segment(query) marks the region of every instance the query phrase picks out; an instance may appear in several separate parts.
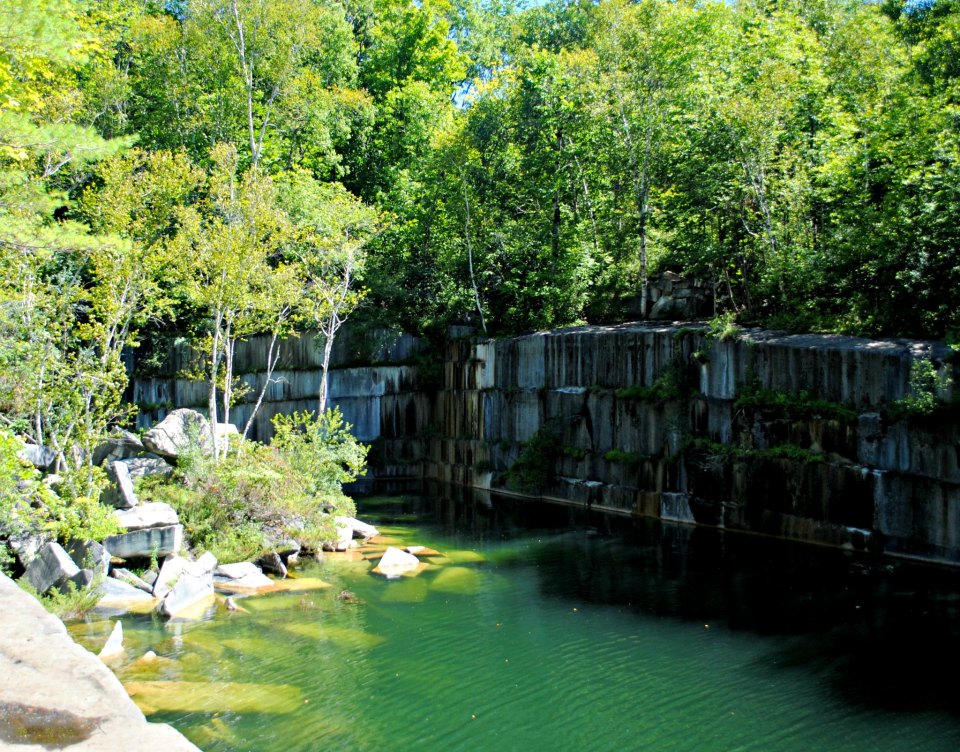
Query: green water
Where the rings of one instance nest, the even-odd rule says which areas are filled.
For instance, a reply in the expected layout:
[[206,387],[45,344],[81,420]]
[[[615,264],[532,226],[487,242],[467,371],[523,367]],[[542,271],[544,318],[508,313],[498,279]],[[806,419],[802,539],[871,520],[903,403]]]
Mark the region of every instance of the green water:
[[[326,562],[299,572],[331,583],[328,589],[243,599],[244,614],[214,608],[199,622],[169,623],[150,617],[123,617],[128,661],[152,649],[161,659],[149,665],[122,662],[115,667],[123,681],[214,682],[196,709],[156,712],[150,718],[173,724],[205,750],[310,751],[323,749],[366,750],[423,745],[442,750],[943,750],[960,750],[960,714],[956,686],[960,657],[960,607],[957,575],[949,570],[861,560],[840,552],[676,527],[584,516],[568,509],[433,498],[360,502],[361,514],[404,544],[429,546],[446,555],[417,576],[388,580],[370,573],[370,562]],[[79,639],[95,645],[110,624],[96,621],[71,628]],[[234,709],[241,682],[261,713]],[[360,603],[339,602],[335,595],[346,587],[359,597]],[[189,706],[190,696],[173,699]]]

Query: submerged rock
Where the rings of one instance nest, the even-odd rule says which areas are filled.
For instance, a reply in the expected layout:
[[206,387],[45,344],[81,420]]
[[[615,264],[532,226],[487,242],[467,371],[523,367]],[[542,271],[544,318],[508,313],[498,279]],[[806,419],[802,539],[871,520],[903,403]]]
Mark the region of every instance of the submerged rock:
[[274,587],[274,581],[269,578],[252,562],[242,562],[233,564],[219,565],[214,572],[214,586],[229,590],[254,590]]
[[115,624],[113,629],[104,646],[98,654],[99,658],[107,658],[124,653],[123,642],[123,634],[122,623],[118,620]]

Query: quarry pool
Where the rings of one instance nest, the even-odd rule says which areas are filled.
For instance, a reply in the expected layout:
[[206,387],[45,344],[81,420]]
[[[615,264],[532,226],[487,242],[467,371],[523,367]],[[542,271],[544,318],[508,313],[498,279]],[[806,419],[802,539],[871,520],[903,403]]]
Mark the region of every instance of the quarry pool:
[[[360,500],[360,516],[378,526],[384,537],[357,556],[338,555],[299,570],[295,590],[236,600],[241,610],[212,607],[197,621],[169,622],[153,616],[123,616],[126,656],[112,666],[151,720],[171,723],[205,751],[303,752],[418,747],[446,750],[885,750],[960,750],[960,712],[956,684],[960,662],[960,577],[955,571],[717,531],[587,515],[582,510],[505,500],[462,498],[463,493],[439,492],[426,496]],[[438,552],[417,575],[389,580],[370,572],[381,550],[388,545],[424,545]],[[96,615],[69,628],[78,641],[98,650],[112,623]],[[356,595],[354,602],[337,598],[344,589]]]

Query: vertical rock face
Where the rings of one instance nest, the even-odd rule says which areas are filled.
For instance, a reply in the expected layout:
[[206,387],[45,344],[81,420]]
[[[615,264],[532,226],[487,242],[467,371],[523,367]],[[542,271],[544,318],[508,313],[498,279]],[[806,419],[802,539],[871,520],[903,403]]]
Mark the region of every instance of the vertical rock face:
[[911,393],[911,368],[928,357],[939,372],[938,396],[949,403],[958,374],[945,345],[821,335],[784,335],[762,330],[744,330],[739,338],[724,341],[708,336],[705,327],[648,323],[560,330],[501,341],[453,343],[448,352],[445,389],[436,397],[434,417],[442,436],[431,440],[425,476],[478,487],[498,486],[524,466],[524,445],[536,446],[541,456],[537,494],[615,511],[766,533],[790,538],[960,561],[960,430],[949,408],[929,417],[905,415],[898,407]]
[[[949,409],[924,418],[897,408],[911,393],[911,368],[928,358],[938,373],[936,396],[949,404],[960,373],[943,343],[873,340],[831,335],[792,335],[748,329],[728,341],[709,336],[706,326],[648,323],[578,327],[501,340],[453,340],[437,369],[408,365],[420,345],[405,336],[379,333],[376,347],[340,340],[330,380],[331,402],[339,406],[361,440],[376,443],[370,462],[378,478],[425,478],[496,490],[522,486],[524,470],[537,469],[538,484],[528,492],[603,509],[759,532],[803,540],[960,561],[960,427]],[[254,427],[253,438],[267,439],[273,414],[314,408],[319,379],[317,345],[302,339],[283,344],[281,366]],[[169,379],[162,388],[156,380],[136,383],[142,401],[156,403],[185,390]],[[251,387],[262,383],[255,342],[244,355]],[[240,404],[233,415],[242,425],[251,406]],[[533,441],[540,456],[524,450]]]

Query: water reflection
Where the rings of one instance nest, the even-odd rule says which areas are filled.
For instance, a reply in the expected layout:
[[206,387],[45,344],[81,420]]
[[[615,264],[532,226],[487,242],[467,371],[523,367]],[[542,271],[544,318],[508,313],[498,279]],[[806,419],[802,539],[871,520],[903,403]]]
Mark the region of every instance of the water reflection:
[[955,681],[960,669],[960,573],[948,568],[722,531],[600,514],[583,509],[510,498],[470,489],[433,486],[423,498],[410,497],[393,507],[400,515],[432,520],[456,540],[500,542],[524,538],[534,531],[542,533],[540,545],[532,546],[516,565],[536,565],[538,586],[543,597],[622,608],[647,616],[672,619],[778,639],[763,661],[786,670],[801,668],[816,675],[840,700],[872,709],[914,712],[936,710],[960,717]]

